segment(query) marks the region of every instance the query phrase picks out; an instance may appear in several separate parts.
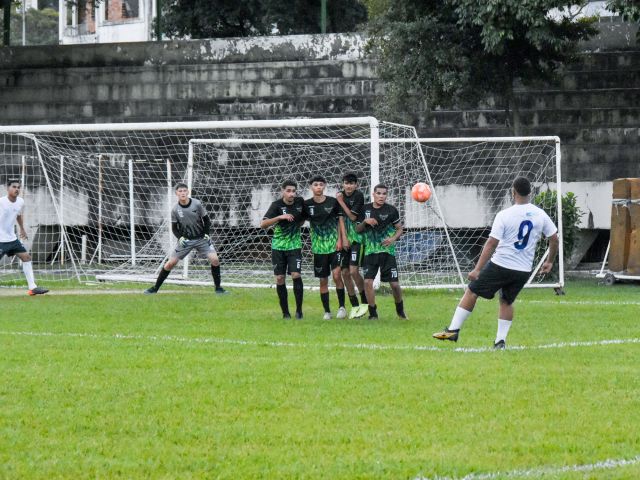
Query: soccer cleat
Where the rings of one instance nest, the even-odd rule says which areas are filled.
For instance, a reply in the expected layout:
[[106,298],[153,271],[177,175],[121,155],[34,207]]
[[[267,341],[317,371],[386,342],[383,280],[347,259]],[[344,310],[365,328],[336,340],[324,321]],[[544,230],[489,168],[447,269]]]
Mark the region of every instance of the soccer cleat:
[[347,313],[345,307],[340,307],[337,312],[336,317],[338,319],[344,319],[347,317]]
[[50,291],[49,290],[41,287],[36,287],[36,288],[28,290],[27,294],[31,296],[45,294]]
[[144,291],[145,296],[146,295],[150,295],[155,294],[159,291],[158,290],[155,286],[152,286]]
[[371,320],[378,320],[379,318],[377,314],[375,315],[369,315],[368,319]]
[[397,313],[398,319],[404,320],[408,320],[407,314],[403,312],[401,313]]
[[301,311],[297,311],[295,314],[295,318],[299,320],[303,319],[303,313]]
[[284,313],[282,318],[285,319],[291,319],[291,317],[290,313]]
[[215,290],[215,293],[219,295],[221,295],[228,294],[229,292],[225,290],[225,289],[221,287],[217,287]]
[[459,334],[459,330],[450,330],[446,327],[443,331],[434,333],[432,336],[437,339],[442,340],[447,340],[455,342],[457,342]]
[[331,320],[332,317],[330,312],[325,312],[323,316],[323,320]]
[[494,344],[494,350],[504,350],[506,349],[506,345],[504,340],[500,340]]
[[368,312],[368,305],[366,304],[362,304],[358,306],[353,308],[352,310],[349,318],[360,318],[367,314]]

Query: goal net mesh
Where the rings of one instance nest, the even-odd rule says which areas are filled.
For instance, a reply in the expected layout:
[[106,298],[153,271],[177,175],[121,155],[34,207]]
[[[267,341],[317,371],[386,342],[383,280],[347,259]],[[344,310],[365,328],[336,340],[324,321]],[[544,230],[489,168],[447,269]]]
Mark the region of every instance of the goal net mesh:
[[[152,282],[175,244],[170,225],[170,210],[175,204],[174,184],[188,182],[194,197],[202,201],[211,219],[211,237],[222,263],[223,285],[273,285],[269,232],[258,227],[271,202],[279,197],[281,181],[289,178],[298,183],[298,195],[310,198],[309,180],[317,174],[327,178],[327,196],[339,191],[343,173],[354,172],[360,180],[359,186],[368,202],[373,179],[389,186],[388,202],[398,207],[406,229],[396,247],[402,285],[420,287],[461,286],[463,276],[476,259],[496,212],[509,204],[509,184],[517,174],[529,177],[539,189],[553,188],[555,177],[555,145],[550,141],[453,143],[419,143],[412,127],[379,123],[379,164],[372,167],[372,130],[368,124],[267,127],[171,129],[161,130],[39,132],[25,134],[1,133],[4,176],[23,180],[24,217],[38,281],[111,279]],[[168,282],[212,283],[208,261],[193,254],[173,270]],[[0,284],[23,281],[17,258],[0,259]],[[303,226],[303,274],[307,286],[317,286],[313,278],[308,225]],[[433,186],[434,196],[424,204],[415,203],[410,196],[411,185],[424,180]]]

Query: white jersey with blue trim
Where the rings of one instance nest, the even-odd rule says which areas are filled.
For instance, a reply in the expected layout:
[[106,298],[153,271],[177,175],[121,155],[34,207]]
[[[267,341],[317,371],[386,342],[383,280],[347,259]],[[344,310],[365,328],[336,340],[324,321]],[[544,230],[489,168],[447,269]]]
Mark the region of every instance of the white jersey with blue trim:
[[557,232],[557,228],[544,210],[532,204],[517,204],[499,212],[495,217],[490,236],[497,239],[499,243],[491,259],[494,264],[513,270],[528,272],[532,271],[536,246],[542,235],[548,238]]

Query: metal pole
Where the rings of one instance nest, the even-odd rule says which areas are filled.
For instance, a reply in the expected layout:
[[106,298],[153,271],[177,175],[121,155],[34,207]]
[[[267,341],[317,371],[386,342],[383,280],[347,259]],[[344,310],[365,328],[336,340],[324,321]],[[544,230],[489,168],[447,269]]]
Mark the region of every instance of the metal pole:
[[[189,195],[191,198],[192,190],[193,177],[194,151],[194,145],[190,140],[188,150],[187,178],[187,183]],[[189,264],[189,258],[188,256],[184,258],[183,265],[183,278],[188,278]]]
[[64,211],[64,197],[63,193],[64,185],[64,156],[61,155],[59,159],[60,159],[60,190],[59,194],[60,214],[60,264],[64,265],[65,262],[64,251],[65,246],[64,242],[65,234]]
[[11,0],[4,0],[3,5],[3,46],[10,46],[10,37],[11,25],[10,21],[11,15]]
[[130,230],[131,256],[131,260],[132,266],[136,264],[135,234],[134,202],[134,192],[133,169],[133,160],[130,158],[128,163],[129,169],[129,193],[130,215]]
[[103,156],[101,153],[98,157],[98,240],[97,244],[98,256],[98,265],[102,264],[102,228],[102,207],[103,185],[103,177],[102,164]]
[[21,161],[21,196],[25,197],[24,196],[25,185],[26,175],[26,156],[22,154]]
[[81,236],[81,264],[86,264],[87,248],[87,236],[86,234]]
[[26,0],[22,0],[22,46],[26,46]]
[[172,220],[172,215],[173,193],[172,178],[171,163],[170,159],[167,159],[167,219],[168,223],[167,228],[169,252],[174,248],[173,235],[171,226]]
[[320,21],[321,33],[324,34],[327,32],[327,0],[321,0],[321,8]]
[[156,0],[156,26],[155,24],[156,30],[156,40],[161,42],[162,38],[162,0]]
[[564,258],[563,235],[562,206],[562,200],[561,157],[561,148],[560,141],[558,138],[555,143],[556,155],[556,166],[557,186],[556,191],[557,197],[558,233],[559,239],[558,256],[559,278],[559,282],[561,289],[564,285]]

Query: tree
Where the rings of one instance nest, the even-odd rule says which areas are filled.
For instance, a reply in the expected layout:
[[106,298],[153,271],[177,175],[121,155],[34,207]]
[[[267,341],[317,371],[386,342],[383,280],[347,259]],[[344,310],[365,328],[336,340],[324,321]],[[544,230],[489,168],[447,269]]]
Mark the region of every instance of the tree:
[[[624,21],[631,22],[640,23],[640,1],[636,0],[609,0],[606,7],[611,11],[620,15]],[[640,28],[636,33],[636,41],[640,43]]]
[[[320,0],[190,0],[171,0],[164,3],[162,23],[164,34],[170,37],[211,38],[265,35],[276,33],[283,34],[316,33],[320,32]],[[367,18],[366,8],[357,0],[328,0],[327,5],[328,20],[327,25],[327,32],[337,32],[352,31],[360,24],[364,23]]]
[[370,27],[370,46],[380,57],[380,75],[386,86],[385,96],[380,106],[381,113],[386,117],[413,122],[409,115],[416,101],[423,102],[428,111],[441,107],[461,106],[468,103],[476,104],[490,94],[498,94],[506,113],[507,123],[517,135],[519,128],[518,116],[514,93],[514,82],[517,78],[524,84],[553,80],[559,67],[572,60],[577,52],[578,42],[597,33],[593,19],[575,20],[566,15],[555,19],[548,14],[554,7],[561,11],[572,3],[564,0],[397,0],[390,3],[384,13],[372,20]]
[[[58,34],[58,12],[50,8],[46,8],[42,10],[28,9],[26,13],[26,45],[55,45],[59,43]],[[11,44],[15,46],[22,45],[22,15],[21,10],[13,10],[11,20]]]

